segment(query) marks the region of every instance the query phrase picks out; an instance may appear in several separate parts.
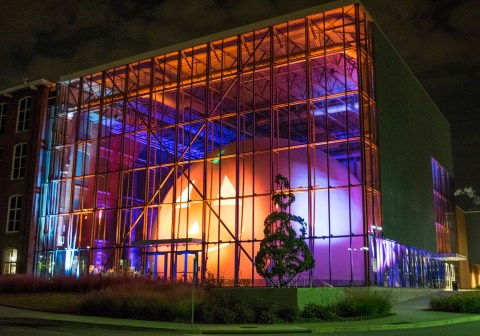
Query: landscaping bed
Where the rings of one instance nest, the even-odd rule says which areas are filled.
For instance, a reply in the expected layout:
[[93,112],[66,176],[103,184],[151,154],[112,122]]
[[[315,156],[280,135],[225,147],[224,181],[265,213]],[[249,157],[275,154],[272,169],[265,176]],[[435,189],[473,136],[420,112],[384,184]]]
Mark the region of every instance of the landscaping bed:
[[480,313],[480,291],[476,290],[474,291],[469,291],[461,292],[448,296],[432,298],[431,302],[430,302],[432,310],[441,311],[451,312],[466,313]]
[[334,321],[375,318],[390,314],[391,302],[384,295],[377,292],[351,289],[342,297],[335,296],[335,300],[327,300],[305,303],[301,306],[294,300],[295,304],[283,305],[250,294],[260,291],[281,297],[284,289],[250,288],[227,288],[223,289],[203,287],[180,283],[164,283],[141,278],[102,277],[41,279],[23,276],[2,276],[0,280],[0,304],[16,307],[46,311],[110,317],[179,322],[191,322],[192,294],[194,298],[195,323],[276,323]]

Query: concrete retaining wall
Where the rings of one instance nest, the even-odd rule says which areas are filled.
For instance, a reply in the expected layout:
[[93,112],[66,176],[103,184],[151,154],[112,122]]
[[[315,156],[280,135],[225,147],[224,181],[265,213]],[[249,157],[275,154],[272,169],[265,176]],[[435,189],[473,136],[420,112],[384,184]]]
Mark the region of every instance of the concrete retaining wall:
[[315,303],[321,305],[328,305],[333,304],[339,301],[343,298],[344,294],[343,288],[337,287],[323,287],[301,288],[279,288],[261,287],[251,288],[226,287],[222,288],[215,288],[212,290],[221,295],[234,295],[240,300],[251,301],[259,299],[267,303],[276,304],[279,306],[289,306],[287,307],[297,306],[301,308],[309,303]]
[[376,287],[373,286],[369,287],[350,287],[344,288],[345,294],[346,296],[353,291],[375,291],[384,294],[394,302],[398,302],[408,300],[417,297],[425,296],[429,296],[445,291],[442,289],[418,288],[406,288],[384,287]]
[[290,288],[252,287],[223,287],[211,289],[216,293],[222,295],[232,295],[243,301],[250,301],[261,300],[266,303],[275,304],[279,306],[288,307],[296,306],[302,308],[309,303],[313,303],[321,305],[329,305],[334,304],[341,300],[345,296],[354,292],[365,291],[375,291],[383,294],[390,298],[393,302],[398,302],[421,296],[433,295],[444,291],[439,289],[376,287],[334,287]]

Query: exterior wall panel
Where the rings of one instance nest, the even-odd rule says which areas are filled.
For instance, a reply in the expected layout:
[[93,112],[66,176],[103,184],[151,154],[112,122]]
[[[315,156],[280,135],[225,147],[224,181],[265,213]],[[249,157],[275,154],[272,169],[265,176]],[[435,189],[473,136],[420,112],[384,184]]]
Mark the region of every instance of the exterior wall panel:
[[378,109],[380,159],[382,194],[382,202],[385,230],[384,234],[394,240],[429,251],[436,251],[435,228],[435,215],[432,191],[432,158],[436,159],[448,172],[453,173],[453,169],[450,127],[429,97],[378,28],[374,33],[376,85],[376,98]]
[[[480,248],[478,245],[478,237],[480,237],[480,212],[474,211],[465,213],[466,225],[468,241],[468,251],[469,259],[470,263],[476,265],[480,265]],[[480,284],[480,281],[477,280],[477,284]]]

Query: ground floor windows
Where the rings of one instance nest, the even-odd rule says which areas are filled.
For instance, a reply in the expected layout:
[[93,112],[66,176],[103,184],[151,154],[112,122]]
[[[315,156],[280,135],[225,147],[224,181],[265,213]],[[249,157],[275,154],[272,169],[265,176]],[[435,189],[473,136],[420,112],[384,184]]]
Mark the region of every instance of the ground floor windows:
[[[37,256],[37,264],[38,276],[69,276],[106,275],[139,276],[169,281],[193,282],[214,281],[224,286],[235,286],[234,271],[235,258],[222,262],[229,252],[235,251],[235,243],[218,243],[204,244],[198,239],[176,239],[168,242],[162,241],[148,241],[138,242],[138,246],[119,247],[106,247],[70,249],[40,252]],[[320,286],[362,286],[369,285],[385,287],[441,288],[452,288],[455,278],[455,271],[453,265],[437,259],[430,253],[405,246],[394,241],[375,237],[367,237],[368,246],[363,245],[365,236],[338,238],[313,238],[307,239],[316,261],[316,267],[310,272],[305,272],[292,281],[291,286],[299,287]],[[246,286],[265,286],[265,281],[255,272],[253,261],[247,257],[247,253],[258,246],[259,242],[239,242],[242,246],[239,253],[237,283]]]
[[448,282],[451,281],[452,275],[446,271],[446,262],[437,259],[429,252],[408,247],[391,240],[372,237],[370,241],[371,259],[371,284],[379,286],[398,287],[431,288],[445,288],[449,286]]
[[17,249],[12,248],[8,248],[4,250],[3,265],[3,274],[16,274],[17,270]]

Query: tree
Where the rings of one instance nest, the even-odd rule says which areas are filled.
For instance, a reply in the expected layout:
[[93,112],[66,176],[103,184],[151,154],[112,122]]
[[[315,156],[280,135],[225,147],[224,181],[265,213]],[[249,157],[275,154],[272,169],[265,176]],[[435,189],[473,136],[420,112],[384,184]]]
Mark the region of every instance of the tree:
[[[265,236],[260,244],[260,248],[255,258],[255,264],[257,273],[266,279],[267,283],[277,287],[285,287],[299,274],[314,267],[315,262],[304,240],[306,234],[307,226],[303,218],[286,212],[287,208],[295,201],[295,197],[290,190],[290,185],[288,179],[279,174],[274,178],[278,191],[272,195],[273,202],[277,207],[279,211],[275,211],[268,215],[264,222],[264,232]],[[293,222],[299,223],[301,235],[298,238],[294,229],[291,224]]]

